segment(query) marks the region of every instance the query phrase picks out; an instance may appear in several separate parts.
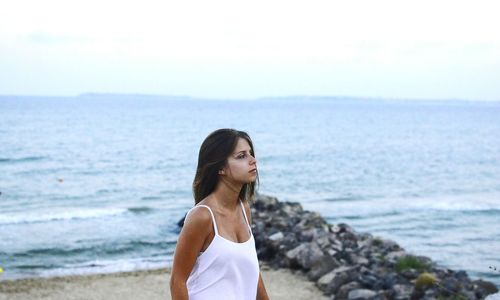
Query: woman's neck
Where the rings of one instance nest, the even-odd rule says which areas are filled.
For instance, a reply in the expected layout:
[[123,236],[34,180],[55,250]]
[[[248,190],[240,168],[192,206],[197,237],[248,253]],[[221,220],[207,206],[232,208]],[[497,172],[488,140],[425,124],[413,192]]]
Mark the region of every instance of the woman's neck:
[[237,184],[226,181],[228,180],[221,179],[217,185],[213,193],[214,199],[218,206],[225,209],[230,210],[234,210],[238,204],[239,200],[239,196],[241,189],[244,186],[241,184]]

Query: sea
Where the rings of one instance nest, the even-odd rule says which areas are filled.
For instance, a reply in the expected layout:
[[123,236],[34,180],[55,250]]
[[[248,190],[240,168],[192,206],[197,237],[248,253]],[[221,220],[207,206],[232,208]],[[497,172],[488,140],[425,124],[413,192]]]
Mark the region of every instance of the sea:
[[72,97],[0,96],[0,269],[0,280],[116,272],[170,267],[179,231],[177,223],[194,204],[191,187],[195,172],[199,147],[209,133],[220,128],[233,128],[248,132],[254,143],[259,173],[259,193],[274,196],[280,200],[300,202],[305,209],[317,211],[332,224],[347,223],[357,231],[396,241],[408,252],[429,257],[442,266],[467,272],[471,278],[490,280],[500,287],[500,102],[489,102],[454,100],[428,100],[298,96],[247,100],[229,99],[198,99],[180,96],[127,95],[114,94],[84,94]]

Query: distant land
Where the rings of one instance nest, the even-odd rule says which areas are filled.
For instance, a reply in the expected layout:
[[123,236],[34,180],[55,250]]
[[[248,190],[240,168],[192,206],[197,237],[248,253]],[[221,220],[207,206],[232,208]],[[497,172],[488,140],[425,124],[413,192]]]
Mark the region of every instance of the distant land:
[[324,101],[347,102],[394,102],[442,103],[489,103],[493,104],[500,103],[500,100],[477,100],[453,98],[430,99],[408,98],[403,98],[351,96],[345,96],[339,95],[335,96],[325,95],[300,95],[278,96],[267,96],[252,98],[230,98],[226,97],[222,98],[198,97],[194,97],[186,95],[166,95],[158,94],[136,93],[109,93],[87,92],[76,95],[65,96],[37,95],[16,95],[0,94],[0,98],[83,98],[150,98],[170,100],[208,101],[240,101],[244,102],[253,101]]

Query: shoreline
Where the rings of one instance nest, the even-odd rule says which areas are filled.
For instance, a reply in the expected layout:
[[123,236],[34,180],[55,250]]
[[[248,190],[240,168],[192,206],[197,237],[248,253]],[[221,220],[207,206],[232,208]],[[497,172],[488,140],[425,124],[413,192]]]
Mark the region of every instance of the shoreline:
[[[451,297],[467,299],[483,299],[487,296],[498,292],[498,288],[491,282],[479,279],[475,280],[470,279],[466,271],[460,270],[456,271],[435,263],[431,258],[407,252],[394,241],[374,236],[369,233],[358,233],[346,223],[330,224],[316,212],[304,210],[299,203],[289,202],[280,202],[277,198],[258,194],[251,206],[253,219],[252,227],[263,278],[269,294],[272,299],[367,299],[377,300],[390,299],[447,299]],[[0,273],[0,300],[7,299],[108,299],[112,300],[145,299],[165,299],[169,294],[169,280],[170,268],[158,268],[154,269],[107,273],[12,279],[2,279]],[[177,224],[182,227],[183,219]]]
[[[171,298],[169,288],[170,268],[161,268],[163,269],[144,270],[103,274],[62,276],[56,277],[21,279],[0,281],[0,300],[42,299],[65,300],[87,299],[128,300],[142,299],[146,300],[165,299]],[[321,300],[328,299],[312,282],[299,273],[284,269],[274,270],[265,265],[261,265],[261,272],[266,288],[271,299],[285,300],[290,299],[304,300],[317,299]]]

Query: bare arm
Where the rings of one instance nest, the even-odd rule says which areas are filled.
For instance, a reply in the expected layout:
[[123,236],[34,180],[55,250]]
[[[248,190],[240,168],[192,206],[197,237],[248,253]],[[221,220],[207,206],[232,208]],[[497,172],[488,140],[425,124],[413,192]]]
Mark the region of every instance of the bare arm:
[[257,292],[257,300],[269,300],[269,298],[262,279],[262,277],[259,273],[259,278]]
[[[259,277],[257,289],[257,300],[269,300],[265,286],[261,275],[259,271]],[[246,214],[248,217],[250,225],[251,223],[252,225],[252,220],[250,207],[249,207],[248,203],[244,203]]]
[[188,293],[186,283],[196,261],[198,255],[211,232],[211,217],[207,209],[201,208],[196,208],[186,217],[185,222],[178,239],[174,255],[170,283],[170,287],[171,295],[173,300],[188,300]]

